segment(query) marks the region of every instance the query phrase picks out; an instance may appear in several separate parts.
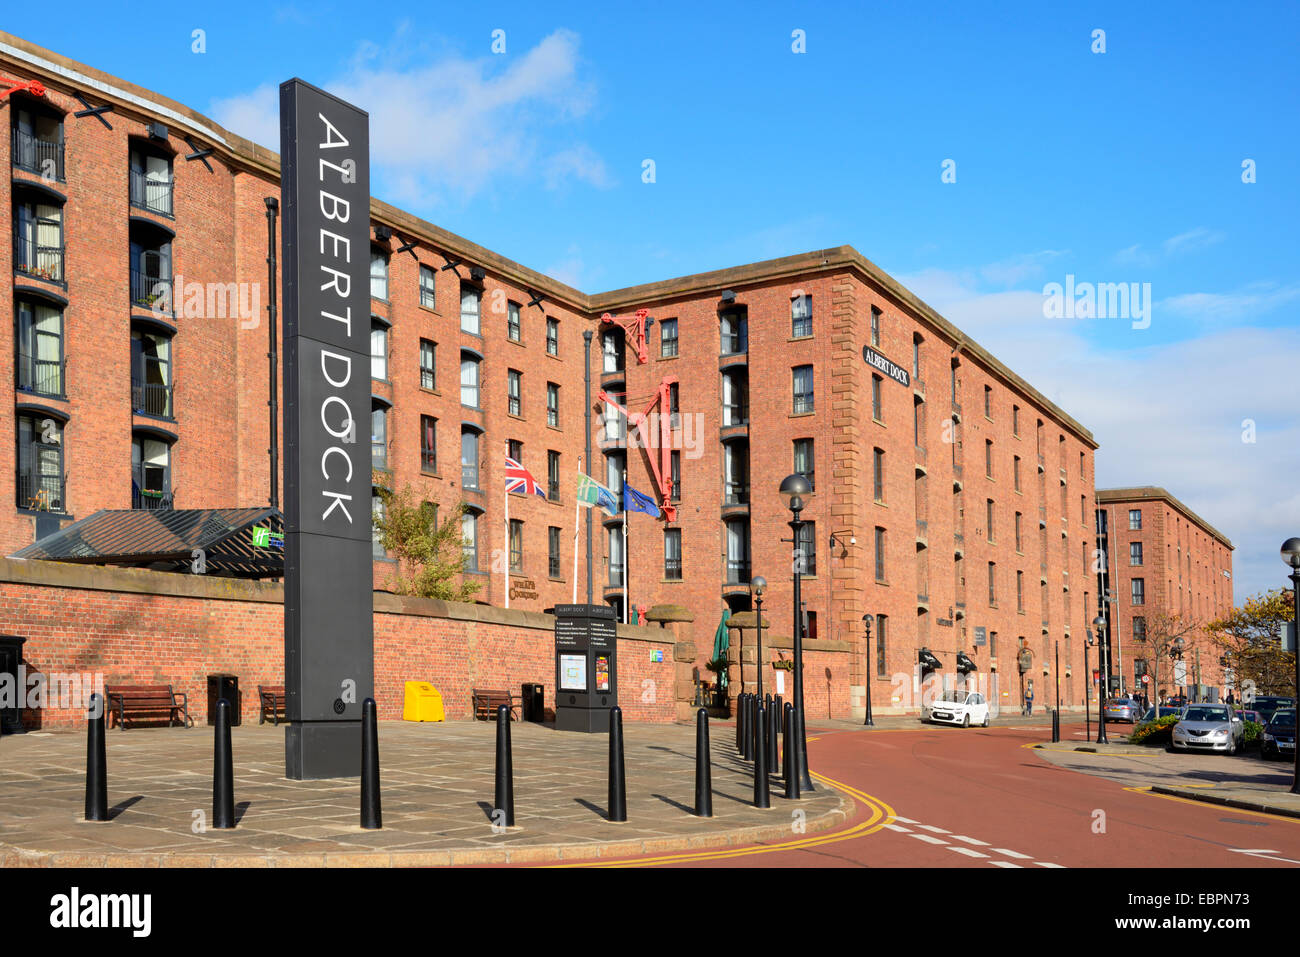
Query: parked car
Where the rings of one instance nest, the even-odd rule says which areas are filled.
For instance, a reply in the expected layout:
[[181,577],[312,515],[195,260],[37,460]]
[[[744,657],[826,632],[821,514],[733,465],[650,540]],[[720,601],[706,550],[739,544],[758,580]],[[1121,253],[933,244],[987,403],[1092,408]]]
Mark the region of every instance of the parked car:
[[1171,749],[1175,751],[1183,750],[1214,751],[1235,754],[1244,746],[1245,727],[1243,721],[1225,704],[1194,704],[1185,708],[1171,732]]
[[1270,720],[1276,711],[1282,708],[1295,708],[1295,698],[1283,696],[1257,696],[1251,704],[1252,708],[1264,716],[1265,721]]
[[975,692],[953,691],[944,691],[940,698],[931,703],[923,713],[923,721],[954,724],[968,727],[973,724],[988,728],[990,720],[989,706],[983,694]]
[[1103,714],[1106,722],[1117,721],[1125,721],[1136,724],[1140,716],[1141,706],[1137,700],[1124,697],[1108,698],[1104,704]]
[[1268,718],[1256,710],[1244,709],[1238,709],[1235,713],[1245,721],[1254,722],[1262,725],[1268,723]]
[[1271,719],[1265,727],[1261,737],[1261,757],[1268,759],[1287,757],[1294,757],[1296,734],[1296,712],[1294,708],[1281,708],[1274,712]]
[[1160,706],[1158,709],[1154,707],[1148,708],[1141,718],[1141,722],[1150,722],[1157,719],[1157,709],[1158,711],[1158,717],[1164,717],[1172,715],[1177,715],[1181,713],[1181,709],[1167,706]]

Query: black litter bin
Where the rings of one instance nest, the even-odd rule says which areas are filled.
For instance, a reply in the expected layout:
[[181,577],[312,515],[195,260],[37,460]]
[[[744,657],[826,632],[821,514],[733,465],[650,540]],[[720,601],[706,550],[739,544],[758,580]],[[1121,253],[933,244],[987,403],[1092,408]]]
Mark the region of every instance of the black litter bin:
[[524,721],[544,722],[544,686],[539,683],[523,683],[522,688],[522,717]]
[[209,674],[208,679],[208,709],[207,725],[215,725],[216,721],[217,703],[221,700],[228,701],[230,708],[231,726],[237,726],[241,724],[240,709],[240,700],[238,676],[231,674]]

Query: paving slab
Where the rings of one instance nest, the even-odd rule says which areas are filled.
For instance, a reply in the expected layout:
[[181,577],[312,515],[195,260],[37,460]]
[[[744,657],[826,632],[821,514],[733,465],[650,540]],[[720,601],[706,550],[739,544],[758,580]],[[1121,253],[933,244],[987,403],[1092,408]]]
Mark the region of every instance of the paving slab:
[[545,862],[730,845],[795,837],[793,810],[805,812],[800,835],[833,828],[853,815],[854,802],[834,789],[822,788],[798,802],[785,802],[780,781],[772,779],[772,809],[752,808],[752,766],[735,756],[734,726],[715,722],[712,728],[714,818],[694,816],[694,726],[627,723],[624,730],[629,822],[606,820],[608,736],[561,732],[548,725],[516,723],[512,729],[516,829],[493,829],[495,726],[494,722],[380,723],[383,829],[370,832],[359,827],[359,778],[301,782],[284,779],[284,726],[243,726],[232,729],[237,827],[211,829],[212,728],[113,729],[106,734],[110,822],[83,821],[85,732],[63,731],[4,736],[0,741],[0,863],[4,866],[432,866]]

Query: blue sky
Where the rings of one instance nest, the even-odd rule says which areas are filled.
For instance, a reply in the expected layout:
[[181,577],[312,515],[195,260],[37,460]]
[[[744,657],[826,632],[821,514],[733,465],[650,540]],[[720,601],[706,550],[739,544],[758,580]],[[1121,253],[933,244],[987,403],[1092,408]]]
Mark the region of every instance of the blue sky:
[[[498,5],[477,9],[428,5],[254,4],[237,1],[193,11],[112,3],[66,5],[55,19],[40,7],[10,6],[1,25],[7,31],[172,97],[271,147],[276,147],[275,85],[293,74],[333,90],[371,111],[375,194],[501,253],[592,292],[840,244],[853,245],[936,307],[1085,425],[1099,439],[1098,485],[1162,484],[1234,540],[1237,598],[1285,583],[1277,546],[1300,529],[1299,345],[1294,341],[1300,297],[1298,93],[1300,5],[1268,2],[1235,9],[1209,4],[810,4]],[[1043,315],[1044,285],[1074,281],[1150,284],[1150,325],[1142,329],[1126,318],[1049,319]],[[206,53],[192,52],[195,29],[205,30]],[[492,53],[493,30],[504,31],[505,53]],[[941,181],[944,160],[955,162],[956,182]],[[1105,53],[1093,52],[1095,30],[1105,30]],[[655,182],[641,179],[646,159],[655,161]],[[1253,160],[1256,182],[1242,182],[1245,160]],[[793,52],[795,30],[803,31],[807,52]]]

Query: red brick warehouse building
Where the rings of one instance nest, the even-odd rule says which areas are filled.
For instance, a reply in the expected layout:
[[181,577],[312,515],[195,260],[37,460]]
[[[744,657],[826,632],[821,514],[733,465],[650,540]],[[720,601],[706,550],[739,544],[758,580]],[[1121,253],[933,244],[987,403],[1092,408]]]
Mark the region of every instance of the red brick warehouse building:
[[[1233,603],[1231,541],[1164,488],[1147,486],[1097,490],[1097,523],[1100,552],[1106,560],[1106,574],[1112,599],[1103,612],[1111,623],[1109,632],[1115,645],[1111,674],[1124,676],[1125,689],[1139,690],[1140,674],[1149,674],[1157,686],[1149,695],[1153,700],[1159,691],[1216,700],[1230,687],[1228,664],[1204,626],[1231,613]],[[1181,649],[1172,645],[1181,638]]]
[[[619,445],[629,426],[615,407],[593,397],[591,473],[616,488],[625,467],[632,485],[676,509],[673,522],[630,515],[629,555],[623,556],[618,521],[593,513],[595,599],[623,605],[622,564],[628,562],[632,606],[674,604],[690,610],[702,671],[723,609],[749,609],[751,577],[768,579],[765,610],[778,637],[793,632],[789,514],[776,490],[796,470],[815,484],[804,517],[804,620],[809,643],[844,650],[844,672],[824,679],[847,691],[836,710],[860,709],[869,667],[875,708],[915,709],[912,679],[922,646],[953,676],[963,653],[986,681],[998,674],[999,704],[1017,708],[1027,680],[1046,703],[1059,641],[1062,701],[1082,705],[1083,640],[1095,611],[1093,437],[1089,431],[858,252],[847,246],[593,295],[583,293],[375,199],[372,203],[372,446],[375,469],[443,505],[466,501],[464,529],[482,601],[504,604],[507,560],[512,607],[540,610],[572,598],[575,476],[585,447],[584,332],[592,332],[592,386],[632,412],[667,411],[668,455]],[[0,511],[0,543],[6,554],[98,509],[259,505],[269,495],[265,197],[278,197],[278,157],[172,100],[0,33],[0,74],[45,85],[44,96],[18,89],[4,101],[10,120],[4,212],[14,242],[0,253],[15,320],[0,327],[14,364],[13,444],[0,445],[0,481],[14,481],[15,510]],[[512,497],[507,533],[502,492],[507,453],[531,469],[548,494]],[[644,308],[649,319],[642,360],[636,330],[600,322],[606,312],[628,321]],[[375,585],[389,582],[393,563],[376,555]],[[869,654],[861,622],[875,615]]]

